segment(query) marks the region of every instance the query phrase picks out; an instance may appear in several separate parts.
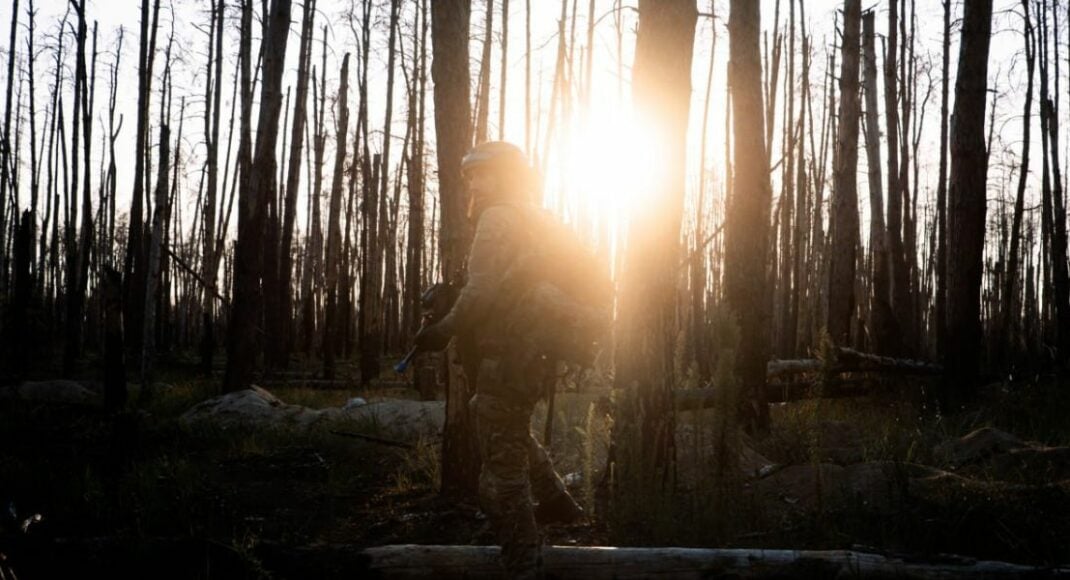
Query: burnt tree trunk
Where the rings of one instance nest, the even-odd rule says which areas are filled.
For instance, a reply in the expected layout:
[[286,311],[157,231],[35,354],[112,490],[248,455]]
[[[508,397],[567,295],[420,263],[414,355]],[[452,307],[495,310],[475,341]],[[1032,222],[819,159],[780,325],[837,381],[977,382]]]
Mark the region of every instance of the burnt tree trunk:
[[[833,172],[832,208],[830,214],[830,251],[827,329],[831,339],[837,346],[849,346],[851,323],[856,309],[855,284],[859,222],[857,194],[857,146],[860,108],[859,97],[859,36],[861,20],[861,0],[845,0],[840,85],[839,121]],[[889,197],[896,196],[895,191],[890,189]]]
[[1021,302],[1018,296],[1018,287],[1020,254],[1025,197],[1030,163],[1030,146],[1036,50],[1035,35],[1029,11],[1030,0],[1022,0],[1024,48],[1027,72],[1027,80],[1022,122],[1022,148],[1018,170],[1018,178],[1007,257],[1007,265],[1001,297],[1000,315],[996,354],[1003,359],[1004,364],[1017,355],[1020,339],[1016,332],[1019,327]]
[[869,11],[863,15],[863,33],[865,112],[865,132],[871,217],[870,222],[869,248],[871,268],[871,298],[869,310],[869,324],[873,349],[877,353],[899,352],[894,342],[900,339],[898,330],[893,326],[896,322],[890,303],[890,275],[884,216],[884,207],[881,176],[880,138],[874,22],[875,12]]
[[278,267],[280,296],[278,297],[283,336],[278,337],[281,352],[276,353],[280,358],[280,366],[286,367],[292,349],[294,328],[292,308],[293,298],[292,282],[293,272],[293,241],[301,167],[301,158],[303,151],[307,113],[307,97],[316,4],[315,0],[306,0],[304,7],[300,42],[297,80],[285,191],[285,198]]
[[228,333],[228,356],[223,388],[228,391],[244,389],[251,383],[257,349],[257,331],[260,325],[261,286],[260,282],[263,271],[263,235],[269,198],[275,192],[276,168],[275,150],[281,109],[281,83],[290,23],[290,0],[272,0],[270,12],[265,22],[266,32],[264,39],[262,87],[255,149],[248,178],[239,192],[238,236],[235,248],[234,264],[233,305]]
[[948,215],[948,247],[955,248],[956,259],[948,263],[946,378],[943,400],[946,411],[970,396],[978,375],[978,356],[981,351],[980,291],[983,273],[983,253],[985,226],[987,156],[985,146],[983,121],[986,109],[988,56],[991,34],[992,0],[977,0],[964,4],[959,61],[955,89],[955,107],[952,119],[950,147],[950,179]]
[[741,381],[747,401],[740,401],[741,418],[753,428],[764,429],[768,426],[768,409],[764,400],[765,366],[769,353],[769,304],[765,299],[769,283],[766,271],[766,258],[768,250],[771,195],[761,79],[762,75],[759,45],[760,23],[760,5],[748,0],[731,0],[729,25],[729,77],[734,157],[731,172],[732,185],[726,211],[724,253],[725,300],[740,331],[740,343],[735,366],[737,378]]
[[[471,125],[468,39],[471,0],[436,0],[431,3],[433,57],[431,71],[434,87],[434,100],[437,162],[438,166],[440,206],[439,244],[441,271],[446,282],[461,283],[464,262],[472,231],[466,219],[467,196],[460,171],[460,162],[471,142]],[[480,464],[474,433],[474,422],[468,411],[468,401],[474,392],[474,386],[460,372],[450,372],[448,376],[442,462],[442,492],[447,493],[475,494],[477,486]],[[447,357],[455,359],[456,353],[451,350]]]
[[[637,209],[632,218],[621,280],[615,360],[616,386],[626,393],[619,425],[614,432],[618,460],[626,470],[651,469],[656,479],[664,481],[675,455],[672,395],[677,271],[687,155],[686,137],[690,111],[691,69],[697,13],[694,0],[661,1],[641,0],[633,77],[633,99],[639,109],[650,120],[659,141],[654,144],[635,143],[636,148],[651,145],[664,152],[667,161],[664,177],[651,193],[652,204]],[[652,474],[635,474],[645,478]]]
[[336,112],[337,126],[336,151],[335,165],[331,189],[328,213],[326,256],[326,289],[327,301],[325,317],[323,344],[324,378],[334,379],[334,363],[338,345],[337,337],[339,320],[342,316],[337,307],[338,300],[341,242],[341,200],[347,148],[347,132],[349,119],[348,94],[349,53],[346,53],[342,62]]

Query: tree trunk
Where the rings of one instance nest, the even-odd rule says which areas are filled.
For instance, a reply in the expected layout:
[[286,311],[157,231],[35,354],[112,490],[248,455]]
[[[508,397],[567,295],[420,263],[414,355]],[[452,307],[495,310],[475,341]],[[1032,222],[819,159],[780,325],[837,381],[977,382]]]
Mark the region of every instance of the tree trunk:
[[345,169],[344,165],[347,151],[347,135],[349,118],[348,99],[348,87],[349,53],[345,53],[342,63],[336,113],[337,124],[336,155],[328,212],[326,256],[326,282],[327,304],[326,308],[323,343],[324,377],[329,380],[334,378],[334,362],[338,343],[337,338],[338,322],[341,317],[337,307],[338,301],[341,241],[341,198]]
[[956,258],[948,263],[947,330],[946,359],[947,371],[943,402],[947,412],[970,395],[978,376],[978,361],[983,333],[980,318],[980,293],[983,271],[983,252],[985,228],[987,159],[982,122],[986,108],[988,57],[991,33],[992,0],[977,0],[964,4],[963,21],[950,141],[950,180],[948,216],[948,247],[955,248]]
[[[856,241],[859,235],[859,221],[857,195],[857,146],[860,106],[858,95],[859,51],[859,32],[861,16],[860,0],[845,0],[840,88],[839,118],[833,174],[832,208],[830,214],[831,255],[830,255],[827,329],[831,339],[837,346],[849,346],[851,324],[856,308],[856,300],[854,288],[857,258]],[[897,195],[890,187],[889,196]]]
[[1017,353],[1020,340],[1016,333],[1019,328],[1021,302],[1018,296],[1018,288],[1020,253],[1024,207],[1030,160],[1030,143],[1032,120],[1032,108],[1036,54],[1035,36],[1029,12],[1030,0],[1022,0],[1024,47],[1027,71],[1027,81],[1022,122],[1022,148],[1018,170],[1018,179],[1007,258],[1007,268],[1004,274],[1004,279],[999,320],[999,337],[995,343],[1002,346],[995,351],[1003,364],[1013,360]]
[[740,332],[740,344],[736,360],[736,373],[749,402],[739,401],[743,419],[754,428],[765,429],[768,425],[768,409],[764,402],[765,366],[769,351],[769,305],[766,301],[768,282],[765,263],[768,249],[771,194],[761,80],[762,76],[759,48],[760,5],[749,0],[731,0],[729,25],[730,45],[729,80],[734,142],[731,189],[726,213],[724,251],[725,301]]
[[[209,52],[206,87],[205,138],[206,147],[207,185],[202,216],[203,226],[202,255],[202,278],[210,285],[214,285],[218,269],[218,262],[215,254],[216,244],[216,225],[218,181],[218,149],[221,93],[222,89],[222,45],[225,11],[225,0],[213,0]],[[203,293],[202,311],[203,331],[201,350],[201,371],[208,377],[211,373],[211,363],[215,348],[212,330],[214,319],[214,296],[206,289]]]
[[303,12],[297,80],[285,191],[285,199],[278,267],[280,296],[278,297],[281,314],[283,336],[278,337],[282,350],[278,354],[282,368],[287,365],[293,345],[293,333],[294,329],[292,309],[293,297],[292,283],[293,271],[293,240],[296,215],[298,190],[300,185],[301,159],[303,151],[307,113],[308,84],[316,5],[315,0],[306,0]]
[[636,209],[631,218],[629,237],[621,279],[615,355],[616,387],[626,392],[621,417],[615,424],[616,461],[634,477],[667,483],[668,469],[675,457],[672,398],[677,269],[684,197],[687,151],[686,140],[690,109],[691,69],[697,13],[694,0],[653,1],[640,0],[632,95],[637,108],[652,124],[659,143],[634,143],[635,148],[651,146],[664,153],[666,162],[662,181],[654,185],[650,205]]
[[887,244],[891,277],[890,300],[895,316],[902,321],[906,315],[903,309],[904,289],[903,285],[906,280],[906,262],[903,241],[903,199],[900,164],[905,164],[905,160],[901,160],[899,104],[899,81],[897,70],[897,58],[899,50],[899,0],[891,0],[888,4],[888,18],[887,41],[884,58],[885,103],[887,150],[887,216],[886,220]]
[[874,23],[875,12],[867,11],[863,17],[864,78],[866,115],[865,133],[871,211],[869,246],[871,267],[871,296],[869,325],[874,351],[881,354],[899,351],[894,342],[899,340],[899,331],[893,326],[896,321],[890,305],[890,279],[889,262],[884,221],[884,207],[881,176],[880,138]]
[[266,33],[264,40],[263,73],[256,143],[249,176],[239,193],[239,211],[238,234],[234,259],[233,305],[228,333],[228,355],[224,389],[230,391],[247,388],[251,384],[257,349],[257,329],[260,324],[260,280],[264,270],[262,245],[269,196],[274,195],[276,175],[275,147],[278,133],[281,104],[281,83],[290,23],[290,0],[272,0],[270,13],[265,21]]
[[949,104],[950,45],[951,29],[951,0],[943,0],[943,35],[941,88],[941,116],[940,139],[939,168],[937,190],[937,230],[938,245],[936,257],[936,295],[935,300],[936,352],[942,354],[945,349],[947,288],[946,284],[947,262],[947,191]]
[[[472,229],[465,218],[467,200],[460,169],[460,162],[471,142],[471,129],[468,38],[471,0],[435,0],[431,3],[434,100],[437,158],[439,181],[440,211],[439,244],[441,271],[446,282],[460,283]],[[469,414],[467,404],[474,391],[473,385],[457,372],[448,374],[442,464],[442,492],[475,494],[480,466],[472,418]],[[456,352],[450,352],[448,358],[456,357]]]
[[[3,274],[7,269],[6,241],[7,225],[7,203],[9,182],[11,178],[10,169],[13,165],[12,160],[12,149],[10,141],[11,130],[11,116],[13,105],[12,93],[16,82],[14,71],[18,25],[19,0],[14,0],[12,7],[10,35],[7,68],[7,81],[3,128],[3,133],[0,137],[0,280],[4,278]],[[18,220],[13,208],[12,221]],[[0,293],[6,290],[0,281]],[[55,91],[59,92],[61,88],[58,84]]]
[[141,34],[139,51],[137,124],[135,134],[133,190],[128,223],[127,249],[124,261],[124,331],[125,343],[132,353],[140,353],[142,334],[142,318],[144,310],[144,286],[146,282],[144,236],[144,212],[146,172],[145,162],[149,128],[149,111],[160,0],[152,0],[151,21],[149,8],[150,0],[143,0],[141,8]]

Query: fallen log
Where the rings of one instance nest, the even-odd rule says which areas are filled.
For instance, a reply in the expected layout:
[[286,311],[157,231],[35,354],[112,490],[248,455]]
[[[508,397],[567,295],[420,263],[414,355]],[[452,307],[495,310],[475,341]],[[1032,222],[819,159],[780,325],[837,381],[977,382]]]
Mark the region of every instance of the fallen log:
[[[828,384],[818,389],[819,385],[814,381],[801,380],[788,382],[770,382],[765,387],[765,399],[767,403],[782,403],[817,398],[843,398],[864,395],[868,393],[862,388],[866,381],[860,378],[837,378]],[[688,411],[716,407],[717,388],[673,389],[674,401],[678,411]]]
[[[800,550],[576,547],[553,546],[542,549],[546,578],[566,579],[697,578],[727,577],[745,579],[780,578],[869,578],[924,579],[986,578],[993,579],[1044,578],[1070,578],[1070,568],[1044,568],[1000,562],[941,556],[929,561],[846,550],[818,551]],[[434,578],[439,579],[463,579],[502,578],[497,547],[470,546],[392,545],[365,549],[354,577],[392,579]]]
[[896,358],[860,352],[853,349],[838,347],[833,350],[834,356],[832,361],[825,361],[818,359],[794,359],[772,360],[767,363],[767,378],[775,378],[788,375],[819,372],[827,370],[835,374],[850,372],[877,372],[889,374],[928,375],[942,374],[943,366],[920,360]]

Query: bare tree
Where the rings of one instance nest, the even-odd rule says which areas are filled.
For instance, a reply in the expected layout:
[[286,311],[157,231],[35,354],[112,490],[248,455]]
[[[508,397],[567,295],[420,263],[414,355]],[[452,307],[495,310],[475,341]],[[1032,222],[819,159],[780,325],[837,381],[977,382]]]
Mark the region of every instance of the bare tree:
[[676,330],[674,322],[675,294],[681,223],[685,189],[686,139],[690,111],[691,69],[697,13],[696,4],[690,0],[661,1],[641,0],[633,78],[633,97],[636,104],[653,123],[661,140],[657,145],[666,153],[666,174],[651,198],[655,203],[639,209],[632,218],[621,280],[615,359],[616,386],[630,394],[623,403],[623,417],[614,433],[621,460],[634,470],[637,465],[654,470],[663,482],[674,454],[674,422],[672,396],[673,374],[672,345]]
[[768,409],[764,402],[765,366],[769,351],[769,304],[766,300],[768,284],[765,257],[768,253],[771,194],[761,79],[762,75],[759,47],[760,5],[748,0],[731,0],[729,25],[730,48],[729,55],[733,147],[732,182],[726,214],[724,251],[725,301],[740,330],[740,344],[736,359],[736,373],[749,399],[741,408],[743,419],[759,430],[768,426]]
[[265,22],[266,34],[264,39],[263,72],[256,144],[248,179],[240,191],[238,233],[234,262],[233,306],[228,334],[228,355],[224,388],[229,391],[246,388],[251,382],[255,359],[260,310],[260,281],[264,268],[262,240],[269,197],[274,195],[276,175],[275,151],[281,108],[281,83],[290,23],[290,0],[272,0],[270,12]]
[[945,407],[951,408],[970,394],[978,375],[978,354],[981,345],[980,292],[983,273],[983,251],[985,227],[987,154],[984,141],[983,119],[986,108],[988,57],[991,36],[992,0],[978,0],[964,4],[959,61],[955,86],[955,107],[952,119],[950,149],[950,179],[948,215],[948,246],[955,248],[956,259],[948,263],[947,329],[946,358],[947,369],[943,400]]
[[[434,84],[434,99],[437,161],[439,180],[439,248],[442,274],[446,282],[460,282],[465,258],[472,230],[465,217],[467,198],[460,172],[460,162],[471,142],[471,126],[468,40],[471,0],[436,0],[431,3],[432,31],[432,77]],[[444,428],[442,475],[442,491],[446,493],[472,493],[476,492],[480,465],[478,450],[474,436],[474,423],[466,407],[475,387],[455,371],[449,373],[446,394],[446,420]]]

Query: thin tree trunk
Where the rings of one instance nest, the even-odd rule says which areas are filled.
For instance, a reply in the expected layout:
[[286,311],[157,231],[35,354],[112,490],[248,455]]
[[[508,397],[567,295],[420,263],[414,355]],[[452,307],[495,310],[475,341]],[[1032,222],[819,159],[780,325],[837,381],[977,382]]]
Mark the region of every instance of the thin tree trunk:
[[283,350],[278,354],[282,368],[287,365],[293,345],[293,333],[294,329],[292,308],[293,296],[292,282],[293,270],[293,242],[298,192],[300,186],[301,158],[303,151],[307,113],[307,102],[309,71],[314,32],[315,0],[305,0],[300,41],[297,80],[285,191],[285,198],[281,240],[279,252],[279,306],[284,324],[279,330],[285,334],[277,338]]
[[1003,345],[995,351],[1004,364],[1016,357],[1021,339],[1015,334],[1020,326],[1020,310],[1021,304],[1018,294],[1018,288],[1020,253],[1025,196],[1028,178],[1030,159],[1030,144],[1032,120],[1032,108],[1036,54],[1035,34],[1029,12],[1030,0],[1022,0],[1024,47],[1027,71],[1027,81],[1022,123],[1022,149],[1018,170],[1018,179],[1007,258],[1008,262],[1001,299],[998,345]]
[[326,262],[326,281],[327,303],[325,319],[323,343],[324,359],[324,377],[329,380],[334,378],[334,363],[337,347],[337,325],[340,314],[337,309],[338,297],[338,280],[340,268],[341,234],[341,197],[344,177],[349,113],[347,96],[348,88],[349,53],[346,53],[342,62],[336,114],[337,123],[336,156],[330,196],[327,229]]
[[[13,165],[11,160],[12,154],[12,149],[10,141],[11,130],[11,114],[13,106],[12,94],[16,79],[14,66],[15,62],[18,25],[19,0],[14,0],[12,8],[10,35],[7,68],[7,81],[3,127],[3,133],[0,137],[0,280],[4,278],[4,274],[7,270],[6,237],[7,229],[7,204],[9,183],[11,179],[10,169]],[[13,208],[12,221],[17,221],[17,215],[14,211],[18,208]],[[0,281],[0,292],[6,291]],[[58,84],[56,91],[60,90]]]
[[867,11],[863,16],[863,35],[865,106],[866,110],[865,130],[871,211],[869,245],[872,284],[869,325],[874,352],[881,354],[898,352],[899,348],[894,343],[899,340],[899,331],[893,327],[896,321],[890,305],[890,278],[888,250],[886,245],[887,235],[884,222],[884,206],[881,176],[880,133],[874,24],[875,15],[873,11]]
[[[218,270],[218,262],[216,254],[216,224],[218,185],[218,149],[222,84],[222,46],[225,11],[225,0],[211,0],[212,15],[209,42],[209,59],[207,67],[205,125],[205,134],[207,175],[207,185],[202,213],[203,226],[202,255],[202,278],[210,285],[214,285]],[[206,288],[203,292],[202,315],[203,332],[201,350],[201,372],[207,376],[211,374],[212,357],[215,349],[213,333],[215,296]]]
[[487,140],[490,96],[491,62],[491,54],[493,35],[493,8],[494,0],[486,0],[486,15],[480,67],[479,83],[477,94],[478,101],[477,106],[477,116],[475,134],[475,143],[481,143]]

